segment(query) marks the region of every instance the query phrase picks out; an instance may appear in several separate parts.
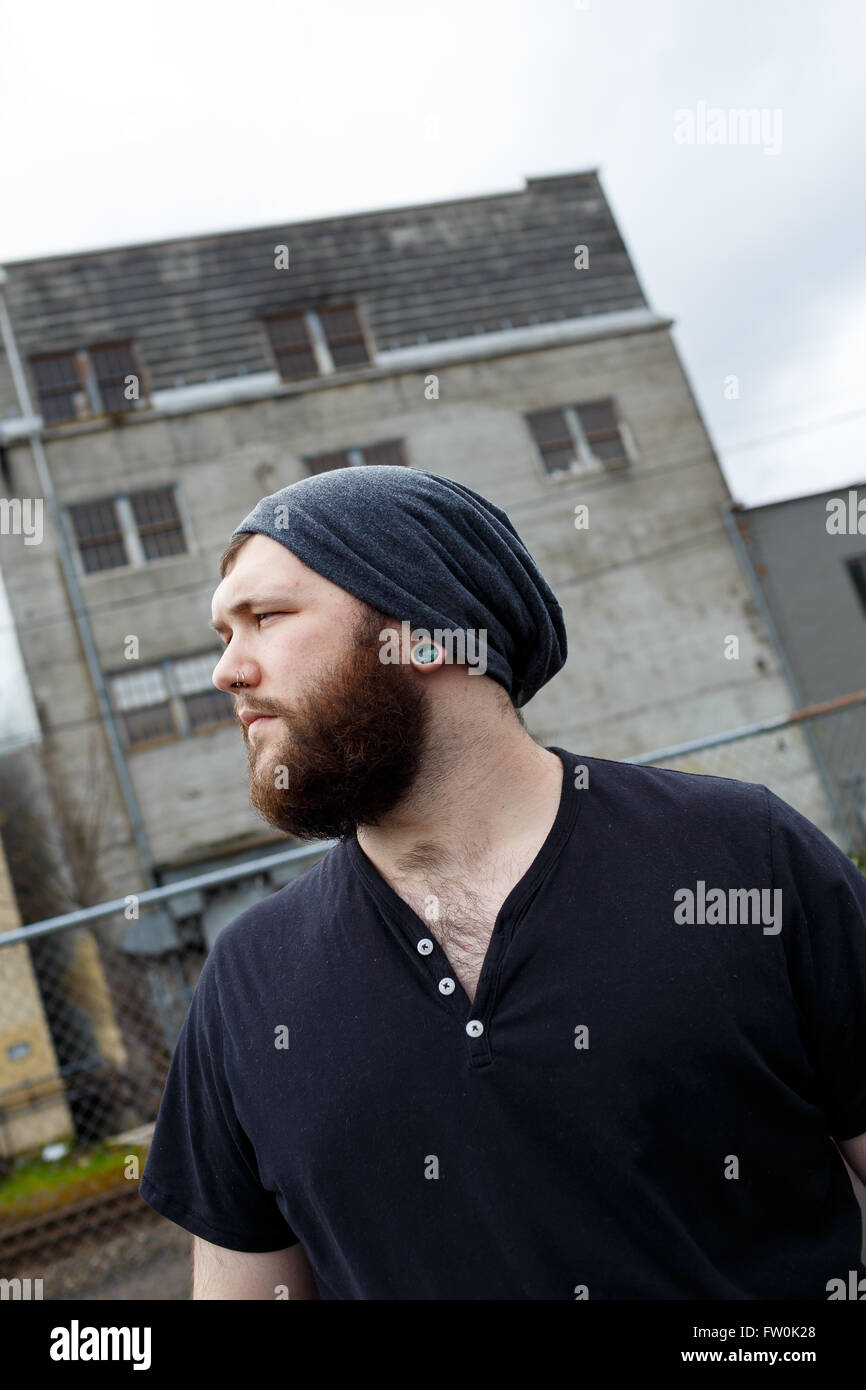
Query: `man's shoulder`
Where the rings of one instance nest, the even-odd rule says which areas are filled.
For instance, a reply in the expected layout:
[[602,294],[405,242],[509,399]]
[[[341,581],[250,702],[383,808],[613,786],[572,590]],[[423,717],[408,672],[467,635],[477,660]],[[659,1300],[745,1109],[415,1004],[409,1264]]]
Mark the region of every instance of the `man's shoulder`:
[[316,862],[280,889],[248,905],[218,933],[207,959],[217,961],[233,956],[240,950],[245,954],[256,948],[269,950],[278,935],[283,942],[293,926],[309,928],[320,915],[329,911],[333,896],[349,870],[344,842],[338,842]]
[[621,798],[628,804],[655,803],[658,808],[677,809],[688,815],[705,808],[712,814],[730,810],[733,814],[759,816],[766,822],[768,789],[763,783],[741,780],[710,774],[607,759],[571,752],[577,770],[582,765],[586,767],[586,787],[612,799]]
[[574,754],[576,766],[586,766],[585,784],[602,813],[607,815],[610,828],[639,838],[646,845],[679,839],[699,854],[717,848],[740,856],[754,854],[766,857],[773,871],[794,872],[808,863],[810,871],[823,871],[852,880],[859,891],[861,876],[837,842],[811,818],[764,783],[648,765],[628,763]]

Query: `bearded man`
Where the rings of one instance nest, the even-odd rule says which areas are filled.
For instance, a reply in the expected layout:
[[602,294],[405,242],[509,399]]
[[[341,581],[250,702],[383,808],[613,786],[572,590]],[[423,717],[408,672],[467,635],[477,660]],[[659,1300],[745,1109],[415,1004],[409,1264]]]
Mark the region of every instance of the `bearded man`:
[[[423,470],[368,465],[307,477],[260,501],[232,535],[213,600],[213,624],[225,643],[213,683],[233,696],[249,759],[251,801],[268,823],[289,836],[337,843],[288,886],[243,911],[217,938],[201,974],[173,1056],[141,1188],[144,1201],[195,1236],[194,1299],[459,1299],[826,1299],[832,1282],[863,1274],[859,1204],[840,1152],[866,1182],[866,880],[824,833],[762,785],[617,762],[542,744],[528,732],[520,710],[566,663],[562,609],[503,510],[461,483]],[[708,883],[732,903],[779,903],[778,927],[744,915],[684,917],[678,904]],[[442,638],[452,633],[484,635],[485,670],[453,656],[479,647]]]

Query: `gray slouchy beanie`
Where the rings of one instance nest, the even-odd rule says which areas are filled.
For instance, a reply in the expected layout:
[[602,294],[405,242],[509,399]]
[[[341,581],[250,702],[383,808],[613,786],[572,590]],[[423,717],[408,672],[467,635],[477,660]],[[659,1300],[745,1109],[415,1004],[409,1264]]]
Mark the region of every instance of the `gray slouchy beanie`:
[[567,642],[562,609],[504,511],[467,486],[428,471],[393,465],[369,465],[341,468],[306,477],[262,499],[232,533],[261,533],[284,545],[308,567],[385,614],[432,633],[435,629],[486,632],[487,673],[507,689],[517,707],[525,705],[566,663]]

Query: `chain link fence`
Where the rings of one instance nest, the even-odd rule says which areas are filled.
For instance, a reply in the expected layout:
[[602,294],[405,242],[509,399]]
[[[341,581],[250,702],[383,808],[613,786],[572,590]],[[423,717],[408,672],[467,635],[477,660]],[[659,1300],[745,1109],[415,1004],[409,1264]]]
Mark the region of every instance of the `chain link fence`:
[[[137,1191],[172,1049],[218,923],[230,921],[245,903],[267,895],[304,871],[330,848],[330,843],[282,850],[139,894],[133,914],[129,899],[115,900],[18,928],[10,875],[3,861],[0,899],[10,907],[0,925],[0,1051],[0,1297],[42,1297],[49,1300],[188,1298],[190,1235],[146,1208]],[[852,855],[863,856],[866,773],[866,692],[839,702],[714,737],[633,757],[627,761],[765,783],[823,827]]]

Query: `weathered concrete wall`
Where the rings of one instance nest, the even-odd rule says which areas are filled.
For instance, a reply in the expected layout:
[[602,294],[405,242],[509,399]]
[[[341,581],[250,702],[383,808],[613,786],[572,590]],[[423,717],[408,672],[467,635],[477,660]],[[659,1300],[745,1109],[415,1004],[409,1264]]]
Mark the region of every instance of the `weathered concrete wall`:
[[[571,648],[567,666],[526,709],[527,726],[543,741],[606,757],[623,757],[781,713],[791,700],[725,530],[721,511],[728,494],[667,329],[654,330],[439,367],[439,399],[424,399],[425,372],[406,372],[363,381],[317,383],[317,388],[241,406],[86,430],[74,426],[47,446],[58,495],[64,504],[169,482],[179,485],[191,523],[191,553],[148,565],[82,577],[103,669],[122,669],[125,637],[138,635],[141,662],[207,649],[213,641],[207,625],[219,554],[235,525],[261,496],[304,475],[303,455],[402,436],[412,465],[456,478],[504,507],[563,605]],[[130,767],[156,861],[172,863],[273,836],[248,803],[245,749],[234,725],[129,753]],[[94,775],[87,733],[98,730],[97,709],[66,603],[52,532],[40,546],[20,547],[6,578],[31,681],[65,777],[81,794],[90,794]],[[545,474],[524,418],[525,411],[614,395],[638,453],[628,470],[552,478]],[[824,796],[796,738],[767,757],[744,744],[727,774],[766,781],[832,833]],[[100,864],[111,895],[134,891],[137,857],[116,798],[112,802],[112,833]],[[26,445],[10,450],[18,496],[37,491]],[[589,506],[589,529],[574,529],[577,504]],[[725,659],[726,638],[739,638],[739,659]]]

